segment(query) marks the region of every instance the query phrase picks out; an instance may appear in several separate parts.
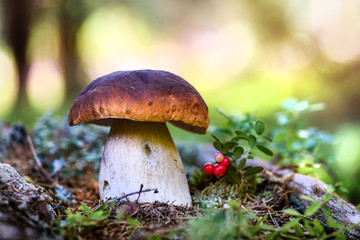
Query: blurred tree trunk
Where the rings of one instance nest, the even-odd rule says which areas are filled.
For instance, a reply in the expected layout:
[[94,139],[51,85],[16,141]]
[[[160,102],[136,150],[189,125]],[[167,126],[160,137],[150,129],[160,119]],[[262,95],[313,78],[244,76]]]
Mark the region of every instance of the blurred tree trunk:
[[59,11],[60,35],[61,62],[66,85],[66,96],[68,100],[72,102],[76,96],[86,83],[86,79],[87,77],[83,69],[81,60],[78,52],[77,33],[90,11],[87,5],[84,1],[64,0],[60,2]]
[[5,38],[8,44],[14,55],[15,62],[18,75],[18,89],[16,101],[13,111],[13,114],[18,111],[22,109],[26,109],[28,107],[27,90],[27,83],[29,68],[29,64],[27,56],[27,46],[28,44],[31,26],[31,22],[32,14],[34,6],[34,1],[28,0],[2,0],[2,6],[3,10],[2,11],[3,15]]

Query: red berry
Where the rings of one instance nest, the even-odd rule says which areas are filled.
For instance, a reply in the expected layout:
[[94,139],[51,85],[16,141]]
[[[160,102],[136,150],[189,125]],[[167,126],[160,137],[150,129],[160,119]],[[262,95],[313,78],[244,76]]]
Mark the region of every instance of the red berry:
[[212,175],[213,173],[214,167],[212,163],[206,163],[204,166],[204,172],[208,175]]
[[230,164],[230,159],[228,157],[224,157],[223,161],[220,163],[220,164],[226,167]]
[[219,164],[215,166],[213,170],[214,175],[218,177],[219,177],[223,176],[226,172],[226,167],[220,164]]
[[225,156],[221,153],[216,153],[214,157],[215,161],[219,163],[223,161],[224,157]]

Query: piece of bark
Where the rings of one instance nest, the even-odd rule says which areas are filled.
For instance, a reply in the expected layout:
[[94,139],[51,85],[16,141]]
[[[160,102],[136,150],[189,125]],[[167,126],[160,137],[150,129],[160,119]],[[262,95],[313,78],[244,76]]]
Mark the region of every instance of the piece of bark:
[[45,191],[42,187],[36,187],[32,184],[27,182],[16,170],[9,165],[0,163],[0,239],[53,239],[49,231],[50,223],[55,220],[55,211],[49,203],[53,200]]
[[[296,173],[288,169],[283,169],[268,162],[261,159],[251,159],[253,160],[248,160],[246,165],[251,166],[261,166],[269,172],[274,175],[276,180],[285,183],[287,189],[291,191],[291,195],[297,199],[303,209],[307,209],[312,203],[307,200],[302,198],[303,195],[308,196],[319,202],[322,202],[323,198],[329,191],[329,186],[320,180],[302,174]],[[347,232],[347,237],[350,239],[360,239],[360,211],[353,205],[334,193],[331,193],[332,197],[324,206],[329,210],[334,221],[342,224],[346,226],[357,224],[358,225]],[[198,147],[184,146],[180,146],[179,149],[180,154],[183,159],[184,163],[192,163],[197,165],[202,168],[205,163],[213,160],[214,155],[216,151],[212,146],[203,144],[205,145]],[[314,216],[325,223],[326,221],[325,216],[320,211]]]

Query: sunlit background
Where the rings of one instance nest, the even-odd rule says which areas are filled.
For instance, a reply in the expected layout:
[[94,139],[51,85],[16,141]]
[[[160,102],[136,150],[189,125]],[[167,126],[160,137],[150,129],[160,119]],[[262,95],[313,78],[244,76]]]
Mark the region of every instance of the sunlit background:
[[[326,109],[311,116],[310,123],[326,131],[333,133],[337,138],[335,149],[338,161],[338,172],[344,179],[345,186],[354,194],[348,196],[355,204],[360,202],[360,189],[357,183],[360,178],[360,0],[294,0],[290,1],[270,0],[255,1],[251,0],[210,0],[206,1],[194,0],[171,1],[167,0],[87,1],[63,0],[16,1],[0,0],[0,119],[11,122],[23,121],[30,130],[38,116],[49,110],[60,116],[66,115],[76,94],[93,79],[114,71],[140,69],[158,69],[170,71],[183,77],[199,91],[209,106],[212,125],[220,124],[223,120],[215,110],[216,106],[231,114],[250,112],[265,120],[271,118],[284,100],[293,97],[302,100],[325,103]],[[176,129],[175,134],[187,134]]]

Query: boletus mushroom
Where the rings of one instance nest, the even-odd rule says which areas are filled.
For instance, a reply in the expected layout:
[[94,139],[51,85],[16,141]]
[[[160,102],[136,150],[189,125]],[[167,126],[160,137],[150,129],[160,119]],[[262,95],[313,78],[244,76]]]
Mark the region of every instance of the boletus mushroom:
[[[93,81],[79,93],[72,105],[68,118],[68,124],[72,126],[84,123],[92,123],[111,127],[103,152],[99,176],[99,190],[101,199],[116,198],[128,193],[138,191],[142,183],[145,188],[158,188],[157,195],[152,192],[142,193],[139,201],[146,202],[160,201],[191,206],[191,198],[183,165],[180,157],[166,125],[167,121],[178,127],[194,133],[204,134],[209,124],[208,109],[204,101],[195,88],[182,78],[169,72],[154,70],[138,70],[134,71],[119,71],[101,77]],[[129,197],[130,201],[136,199],[138,195]]]

